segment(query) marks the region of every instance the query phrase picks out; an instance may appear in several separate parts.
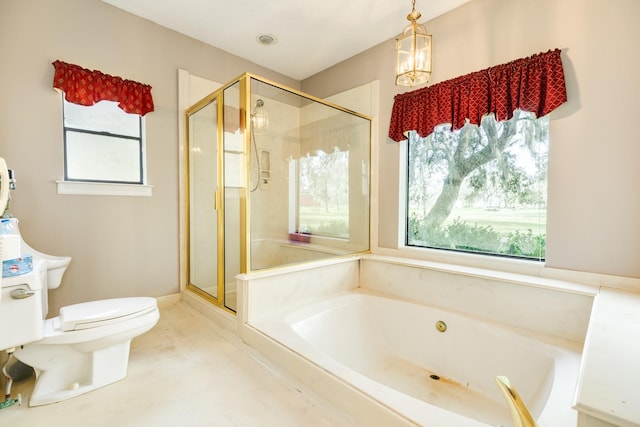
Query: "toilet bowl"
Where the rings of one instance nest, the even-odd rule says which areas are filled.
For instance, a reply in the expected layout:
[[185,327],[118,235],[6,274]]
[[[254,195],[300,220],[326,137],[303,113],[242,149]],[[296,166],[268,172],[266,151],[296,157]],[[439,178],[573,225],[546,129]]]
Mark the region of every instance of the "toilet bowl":
[[[16,347],[14,356],[23,363],[32,367],[36,373],[36,381],[29,402],[30,407],[53,403],[77,396],[123,379],[127,373],[130,344],[133,338],[150,330],[159,321],[159,312],[155,298],[137,297],[107,299],[71,305],[61,308],[58,316],[46,320],[48,309],[48,289],[58,288],[71,258],[51,256],[35,250],[21,240],[22,252],[33,256],[33,268],[31,272],[0,281],[1,294],[0,305],[0,323],[5,331],[0,336],[0,350]],[[12,218],[13,225],[17,231],[17,219]]]
[[129,356],[130,343],[133,338],[151,329],[159,320],[159,313],[155,299],[148,297],[134,297],[102,300],[72,305],[61,308],[59,316],[45,320],[42,339],[15,351],[15,357],[36,370],[36,382],[29,401],[30,407],[58,402],[96,389],[126,378]]

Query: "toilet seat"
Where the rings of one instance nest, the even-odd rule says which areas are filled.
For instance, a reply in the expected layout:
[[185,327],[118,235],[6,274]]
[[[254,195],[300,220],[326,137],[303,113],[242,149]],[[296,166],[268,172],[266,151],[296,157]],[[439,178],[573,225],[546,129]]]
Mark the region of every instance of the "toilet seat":
[[59,314],[59,327],[64,332],[87,329],[104,326],[115,323],[125,321],[133,317],[138,317],[155,310],[157,306],[155,299],[148,297],[133,297],[129,298],[118,298],[87,302],[66,306],[61,308]]
[[[43,337],[38,343],[42,345],[74,344],[79,345],[98,339],[108,337],[114,337],[120,334],[127,334],[136,330],[141,333],[153,327],[159,318],[159,312],[155,298],[147,297],[133,297],[101,300],[67,306],[60,309],[61,315],[45,320],[43,327]],[[63,321],[61,316],[64,312],[67,328],[75,326],[77,329],[63,330]]]

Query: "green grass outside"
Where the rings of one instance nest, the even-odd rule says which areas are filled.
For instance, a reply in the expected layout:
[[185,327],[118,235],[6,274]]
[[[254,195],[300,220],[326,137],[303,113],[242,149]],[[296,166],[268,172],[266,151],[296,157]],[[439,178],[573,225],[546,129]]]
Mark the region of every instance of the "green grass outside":
[[301,207],[299,216],[300,220],[300,227],[307,227],[312,230],[321,228],[330,224],[338,222],[348,225],[349,222],[348,211],[338,212],[334,209],[327,212],[324,207],[321,206]]
[[542,209],[499,209],[494,211],[478,208],[460,208],[453,210],[447,222],[448,224],[458,217],[462,220],[467,222],[471,225],[490,226],[497,232],[501,234],[508,234],[516,231],[525,232],[530,229],[536,234],[546,234],[546,210]]
[[[490,226],[497,232],[501,234],[508,234],[516,231],[525,232],[530,229],[536,234],[546,234],[546,210],[540,209],[500,209],[493,211],[480,208],[459,208],[453,210],[447,223],[451,222],[457,218],[467,222],[471,225]],[[313,230],[337,222],[348,224],[348,213],[339,213],[334,211],[326,212],[324,207],[301,207],[300,211],[301,225]]]

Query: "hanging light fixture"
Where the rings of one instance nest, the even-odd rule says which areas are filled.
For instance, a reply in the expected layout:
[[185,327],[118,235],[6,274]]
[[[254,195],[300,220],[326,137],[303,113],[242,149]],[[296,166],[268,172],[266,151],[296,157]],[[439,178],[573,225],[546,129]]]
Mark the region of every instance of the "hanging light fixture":
[[412,12],[406,17],[411,22],[404,29],[401,35],[396,41],[396,51],[397,55],[396,70],[396,85],[405,86],[410,86],[422,84],[427,82],[432,72],[432,57],[431,53],[432,43],[432,38],[423,25],[416,22],[421,16],[421,13],[415,10],[415,0],[412,0],[413,5]]

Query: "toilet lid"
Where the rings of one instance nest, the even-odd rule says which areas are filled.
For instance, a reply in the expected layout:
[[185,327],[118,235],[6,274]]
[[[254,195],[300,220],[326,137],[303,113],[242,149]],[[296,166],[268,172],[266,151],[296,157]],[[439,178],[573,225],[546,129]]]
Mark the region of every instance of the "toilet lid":
[[150,297],[133,297],[129,298],[118,298],[87,302],[72,305],[61,308],[59,314],[61,327],[63,331],[71,331],[75,330],[88,329],[122,321],[134,317],[142,315],[157,309],[157,304],[155,299]]

